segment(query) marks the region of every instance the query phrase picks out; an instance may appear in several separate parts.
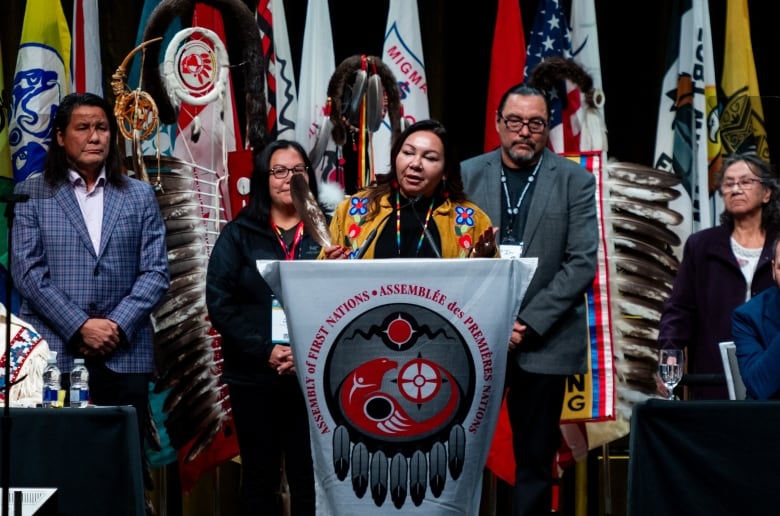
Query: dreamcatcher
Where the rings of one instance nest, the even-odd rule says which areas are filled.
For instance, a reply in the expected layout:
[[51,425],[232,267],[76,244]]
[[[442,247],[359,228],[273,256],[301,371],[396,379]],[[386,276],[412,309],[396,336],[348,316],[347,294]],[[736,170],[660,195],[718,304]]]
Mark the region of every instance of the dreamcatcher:
[[159,163],[160,154],[159,129],[159,116],[156,103],[149,94],[141,89],[141,85],[132,90],[126,85],[127,75],[126,71],[132,57],[139,51],[144,50],[148,45],[161,41],[162,36],[142,43],[128,54],[112,76],[111,84],[113,93],[115,97],[114,112],[120,132],[128,141],[132,142],[132,154],[133,168],[143,180],[148,181],[148,175],[142,152],[141,142],[149,138],[156,133],[157,139],[157,152],[156,157]]

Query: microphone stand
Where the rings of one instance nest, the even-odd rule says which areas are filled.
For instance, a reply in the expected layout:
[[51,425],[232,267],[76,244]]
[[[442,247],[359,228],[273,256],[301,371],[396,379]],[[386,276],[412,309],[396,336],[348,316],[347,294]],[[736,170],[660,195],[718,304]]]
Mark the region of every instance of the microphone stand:
[[[30,196],[26,194],[8,194],[0,196],[0,202],[6,202],[5,214],[7,221],[7,256],[8,264],[5,281],[6,324],[5,329],[5,366],[4,407],[2,423],[2,516],[8,516],[9,512],[10,470],[10,437],[11,427],[10,404],[10,391],[12,386],[11,377],[11,322],[12,316],[11,311],[13,282],[11,274],[12,250],[11,246],[12,242],[11,232],[15,204],[19,202],[26,202]],[[19,383],[24,377],[17,379],[13,384]]]

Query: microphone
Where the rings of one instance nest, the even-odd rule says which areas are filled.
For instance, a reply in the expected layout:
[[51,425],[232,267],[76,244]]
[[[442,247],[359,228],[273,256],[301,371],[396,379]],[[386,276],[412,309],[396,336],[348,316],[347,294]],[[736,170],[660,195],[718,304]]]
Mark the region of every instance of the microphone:
[[[378,228],[382,226],[386,219],[390,217],[395,212],[391,212],[386,215],[368,235],[366,239],[358,249],[352,259],[361,259],[376,237]],[[434,241],[427,227],[423,227],[425,237],[428,241],[431,248],[438,258],[441,258],[441,254]],[[413,198],[409,199],[401,208],[405,208],[414,205],[423,198],[423,194],[419,194]],[[422,225],[422,221],[420,221],[418,216],[418,221]],[[417,216],[416,211],[414,216]]]
[[8,194],[0,195],[0,202],[9,203],[19,203],[28,201],[30,198],[30,194],[22,194],[10,193]]

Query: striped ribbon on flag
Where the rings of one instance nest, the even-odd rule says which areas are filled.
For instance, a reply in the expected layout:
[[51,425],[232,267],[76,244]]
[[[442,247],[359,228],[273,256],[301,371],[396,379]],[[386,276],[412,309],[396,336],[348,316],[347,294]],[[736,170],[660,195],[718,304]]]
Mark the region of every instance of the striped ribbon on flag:
[[73,29],[72,64],[72,91],[79,92],[90,92],[103,97],[103,77],[102,72],[98,4],[98,0],[74,0],[72,25]]
[[263,54],[265,58],[266,68],[266,91],[268,132],[270,137],[274,139],[295,139],[295,124],[297,113],[297,93],[284,8],[283,0],[260,0],[257,9],[257,23],[261,34]]
[[53,116],[61,100],[68,92],[70,81],[70,55],[71,39],[67,22],[60,2],[51,2],[47,0],[27,0],[13,83],[9,120],[9,137],[14,181],[23,181],[30,174],[43,171],[44,158],[51,140],[51,131]]
[[484,138],[484,151],[487,152],[497,147],[500,143],[498,132],[496,128],[496,111],[503,93],[514,85],[523,81],[526,56],[526,49],[523,24],[518,0],[499,0],[492,46],[487,98]]

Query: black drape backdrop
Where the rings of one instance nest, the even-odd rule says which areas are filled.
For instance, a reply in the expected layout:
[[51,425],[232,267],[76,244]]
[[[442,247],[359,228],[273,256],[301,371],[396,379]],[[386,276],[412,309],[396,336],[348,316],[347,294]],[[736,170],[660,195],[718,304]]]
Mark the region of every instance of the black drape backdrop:
[[[597,17],[610,156],[620,160],[652,165],[661,84],[672,0],[651,0],[623,2],[595,0]],[[462,159],[482,152],[488,70],[498,0],[481,0],[464,4],[446,0],[418,0],[431,115],[445,123],[454,136]],[[336,62],[356,54],[381,55],[388,0],[329,0]],[[777,21],[772,2],[753,0],[749,3],[753,47],[772,160],[780,158],[780,77],[773,73]],[[102,59],[106,85],[126,54],[134,47],[143,0],[115,2],[104,0],[99,2],[101,25]],[[11,83],[26,1],[22,0],[1,0],[0,5],[0,33],[6,91]],[[299,64],[307,0],[284,0],[293,59]],[[720,78],[724,49],[726,0],[709,0],[716,70],[716,77]],[[536,11],[537,0],[519,0],[527,36]],[[73,0],[61,0],[67,19],[72,16]],[[254,12],[257,1],[244,0]],[[568,13],[570,0],[562,0]],[[229,49],[240,48],[228,41]]]

